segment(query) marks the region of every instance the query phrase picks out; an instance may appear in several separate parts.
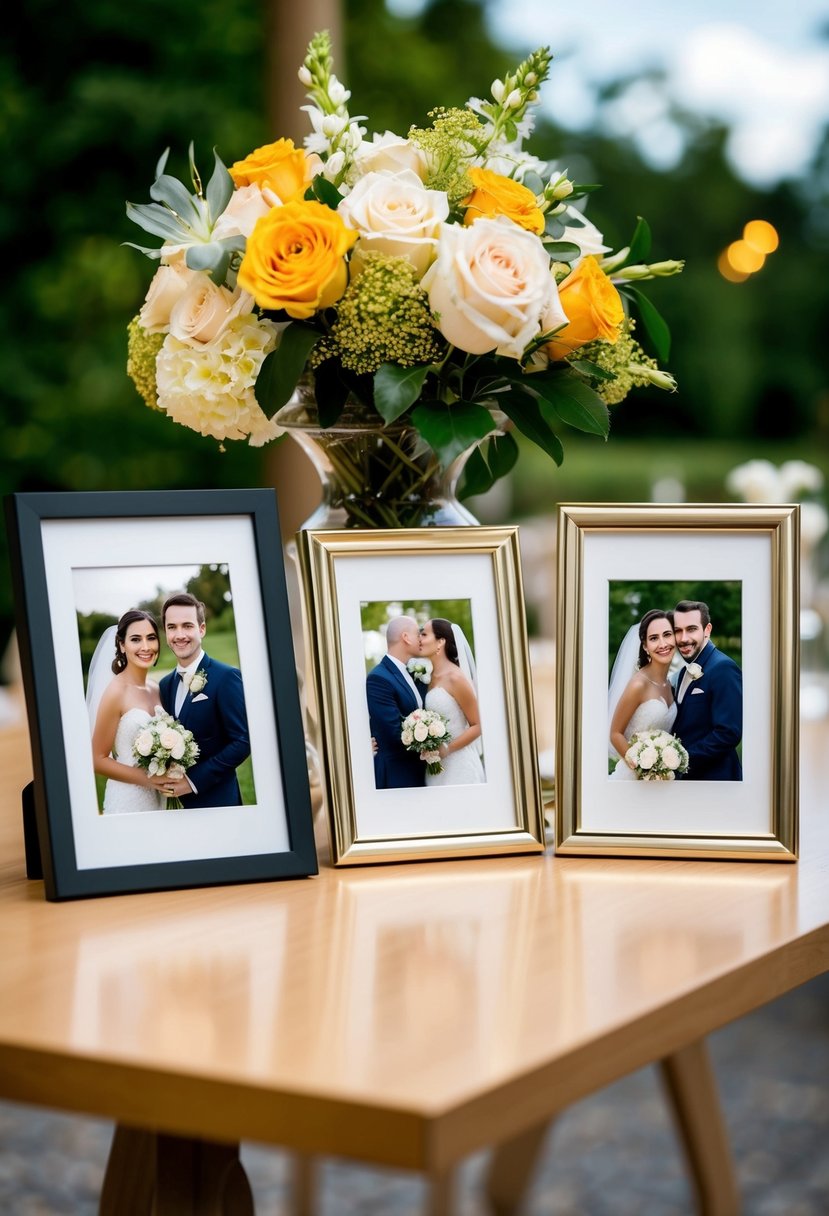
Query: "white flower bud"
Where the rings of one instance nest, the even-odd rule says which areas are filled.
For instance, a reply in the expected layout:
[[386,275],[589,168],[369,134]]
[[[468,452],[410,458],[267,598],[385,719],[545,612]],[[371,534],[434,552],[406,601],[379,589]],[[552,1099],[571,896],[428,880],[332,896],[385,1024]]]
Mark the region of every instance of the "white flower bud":
[[495,101],[499,104],[502,102],[504,96],[505,88],[504,84],[499,78],[493,81],[491,88],[491,94]]
[[516,109],[520,107],[522,103],[522,95],[520,89],[513,89],[505,100],[504,105],[504,109]]
[[331,101],[336,105],[342,105],[350,98],[351,94],[339,80],[334,76],[332,76],[329,83],[328,90],[328,95]]
[[322,121],[322,133],[329,138],[333,138],[341,133],[347,125],[347,118],[334,114],[327,114]]
[[298,79],[304,86],[309,87],[313,84],[313,78],[309,69],[303,64],[298,70]]

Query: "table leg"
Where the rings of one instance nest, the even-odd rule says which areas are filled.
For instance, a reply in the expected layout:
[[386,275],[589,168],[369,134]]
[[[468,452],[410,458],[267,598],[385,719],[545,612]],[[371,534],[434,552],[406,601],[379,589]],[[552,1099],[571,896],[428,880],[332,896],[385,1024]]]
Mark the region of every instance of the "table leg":
[[519,1211],[532,1182],[535,1166],[552,1121],[548,1121],[530,1129],[521,1135],[499,1145],[493,1151],[486,1178],[485,1190],[493,1216],[511,1216]]
[[[658,1063],[696,1194],[699,1216],[739,1216],[740,1202],[727,1134],[721,1111],[715,1079],[704,1039],[666,1057]],[[547,1122],[497,1146],[493,1152],[486,1184],[487,1197],[494,1216],[514,1216],[525,1199],[550,1123]]]
[[715,1078],[705,1040],[700,1040],[660,1061],[661,1072],[696,1192],[700,1216],[739,1216],[740,1199],[725,1125],[719,1101]]
[[293,1187],[293,1216],[313,1216],[316,1209],[317,1191],[317,1165],[316,1160],[311,1154],[295,1153],[293,1157],[292,1167]]
[[193,1139],[165,1135],[117,1126],[106,1172],[99,1210],[101,1216],[254,1216],[253,1200],[248,1180],[240,1161],[238,1145],[224,1145]]

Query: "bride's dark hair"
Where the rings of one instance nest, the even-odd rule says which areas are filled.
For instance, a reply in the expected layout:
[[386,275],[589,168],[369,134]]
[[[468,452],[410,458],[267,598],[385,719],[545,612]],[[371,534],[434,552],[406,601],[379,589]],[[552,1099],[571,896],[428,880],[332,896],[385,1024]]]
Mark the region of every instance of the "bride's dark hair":
[[637,667],[641,669],[651,662],[645,646],[645,641],[649,627],[655,619],[667,619],[673,630],[674,624],[673,613],[654,609],[647,612],[640,622],[638,633],[640,645],[637,661]]
[[[112,662],[111,667],[113,673],[118,674],[126,668],[127,662],[126,656],[121,647],[124,643],[127,632],[132,625],[141,620],[146,620],[152,625],[157,636],[159,636],[159,629],[158,624],[154,617],[148,612],[136,609],[130,609],[120,619],[116,627],[115,644],[115,657]],[[160,649],[159,652],[153,665],[157,664],[160,653]]]
[[451,623],[447,620],[443,618],[434,618],[431,622],[433,632],[436,638],[444,640],[445,644],[445,654],[448,659],[456,665],[460,666],[457,648],[453,632]]

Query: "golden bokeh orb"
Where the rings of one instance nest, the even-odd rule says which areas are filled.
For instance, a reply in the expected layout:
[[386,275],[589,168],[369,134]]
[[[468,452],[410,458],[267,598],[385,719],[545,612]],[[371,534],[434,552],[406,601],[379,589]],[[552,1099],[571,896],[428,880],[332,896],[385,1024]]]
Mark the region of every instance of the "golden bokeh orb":
[[755,250],[764,255],[774,252],[779,246],[779,235],[772,224],[764,220],[752,220],[745,225],[743,231],[743,240]]

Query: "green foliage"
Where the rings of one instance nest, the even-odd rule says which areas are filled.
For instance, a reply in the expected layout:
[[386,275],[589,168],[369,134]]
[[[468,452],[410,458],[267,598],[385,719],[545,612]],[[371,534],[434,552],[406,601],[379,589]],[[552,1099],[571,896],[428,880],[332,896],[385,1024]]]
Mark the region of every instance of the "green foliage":
[[[462,628],[474,657],[475,649],[471,600],[426,599],[422,600],[373,601],[361,604],[361,624],[364,635],[382,631],[392,618],[402,615],[412,616],[422,628],[430,619],[443,618]],[[374,664],[374,660],[367,653],[365,657],[367,672]]]

